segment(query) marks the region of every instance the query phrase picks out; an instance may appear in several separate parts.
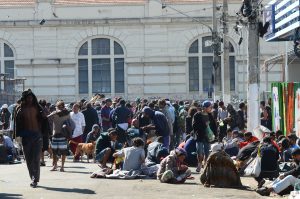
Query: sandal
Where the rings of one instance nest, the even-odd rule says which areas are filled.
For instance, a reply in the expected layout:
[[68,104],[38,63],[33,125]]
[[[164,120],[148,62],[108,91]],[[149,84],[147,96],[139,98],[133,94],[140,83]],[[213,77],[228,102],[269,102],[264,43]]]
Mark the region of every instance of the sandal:
[[57,167],[55,166],[49,171],[57,171]]

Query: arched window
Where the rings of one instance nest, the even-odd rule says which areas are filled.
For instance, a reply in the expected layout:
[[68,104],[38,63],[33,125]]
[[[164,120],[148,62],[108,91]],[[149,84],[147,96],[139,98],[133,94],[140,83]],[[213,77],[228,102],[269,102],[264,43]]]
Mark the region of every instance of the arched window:
[[[198,39],[193,42],[190,47],[188,52],[189,66],[189,92],[196,91],[202,91],[207,92],[212,90],[212,81],[213,61],[213,57],[212,40],[211,36],[207,36]],[[229,59],[230,69],[230,87],[233,92],[235,89],[235,60],[234,47],[230,42],[230,55]],[[221,60],[218,62],[221,63]]]
[[[0,73],[4,73],[6,74],[6,78],[13,79],[15,76],[15,58],[14,53],[11,47],[6,43],[0,40]],[[8,81],[4,83],[3,88],[1,84],[0,87],[0,89],[4,89],[6,93],[12,93],[14,90],[14,85],[13,81]]]
[[123,49],[120,44],[116,41],[112,39],[106,38],[96,38],[94,39],[90,39],[83,44],[80,48],[78,54],[78,74],[79,94],[104,93],[124,93],[125,89],[124,66],[124,53]]

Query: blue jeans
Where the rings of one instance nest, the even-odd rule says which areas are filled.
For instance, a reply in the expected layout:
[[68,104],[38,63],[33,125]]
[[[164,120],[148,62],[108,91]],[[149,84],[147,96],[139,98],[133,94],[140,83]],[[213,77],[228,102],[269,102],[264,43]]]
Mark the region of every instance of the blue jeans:
[[167,147],[168,152],[169,151],[170,143],[170,136],[164,136],[163,139],[163,145],[166,149]]
[[207,142],[196,142],[197,155],[205,156],[208,157],[210,148],[210,144]]

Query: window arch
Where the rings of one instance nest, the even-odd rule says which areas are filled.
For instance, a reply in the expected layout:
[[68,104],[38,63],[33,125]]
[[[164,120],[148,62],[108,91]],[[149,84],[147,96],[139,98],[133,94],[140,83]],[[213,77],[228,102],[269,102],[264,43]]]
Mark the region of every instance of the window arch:
[[[15,56],[13,51],[10,45],[7,43],[1,40],[0,41],[0,73],[5,73],[7,78],[12,79],[15,77]],[[12,93],[14,89],[14,85],[13,81],[6,81],[8,82],[4,83],[3,88],[1,84],[0,86],[0,90],[3,89],[4,89],[4,91],[8,93]]]
[[79,94],[106,93],[125,93],[124,61],[124,51],[122,47],[116,40],[109,38],[94,38],[88,40],[79,48],[78,55],[78,76]]
[[[211,78],[212,80],[213,62],[212,36],[204,36],[206,37],[199,38],[192,43],[189,48],[188,55],[189,79],[189,92],[198,91],[202,91],[207,92],[213,90],[212,85]],[[230,52],[229,56],[230,74],[230,87],[231,91],[235,91],[235,51],[233,45],[229,42],[230,47],[229,52]],[[218,61],[221,63],[221,60]]]

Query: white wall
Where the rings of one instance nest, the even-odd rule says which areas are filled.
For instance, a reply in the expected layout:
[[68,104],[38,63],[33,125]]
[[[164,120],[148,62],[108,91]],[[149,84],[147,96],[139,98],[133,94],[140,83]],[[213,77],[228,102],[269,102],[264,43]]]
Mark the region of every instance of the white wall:
[[[106,5],[92,6],[71,6],[51,5],[47,3],[40,3],[34,7],[24,8],[0,8],[0,38],[8,42],[14,49],[16,53],[16,66],[17,76],[27,78],[26,86],[34,89],[38,96],[53,100],[60,98],[71,101],[84,97],[78,94],[76,87],[77,83],[77,51],[81,44],[89,38],[105,36],[117,39],[124,47],[126,67],[125,77],[128,84],[124,95],[130,98],[154,96],[168,97],[172,96],[181,99],[207,97],[207,93],[197,92],[189,93],[188,88],[188,71],[187,54],[190,43],[201,36],[209,35],[208,29],[188,18],[184,17],[168,8],[163,11],[157,1],[151,0],[149,4],[145,4],[113,6]],[[245,95],[247,79],[247,39],[244,38],[244,43],[240,46],[236,45],[240,37],[233,30],[234,21],[231,22],[229,35],[235,47],[237,59],[236,70],[236,93],[241,99]],[[206,24],[211,25],[211,4],[179,4],[174,6],[192,16],[199,17]],[[267,58],[283,51],[283,45],[279,43],[268,43],[261,41],[261,56],[262,62]],[[230,5],[230,12],[232,16],[239,8],[240,3]],[[270,80],[277,79],[280,74],[280,69],[269,76]],[[38,23],[44,17],[46,22],[42,27]],[[247,32],[245,28],[243,35],[246,36]],[[156,18],[161,15],[165,16],[162,18]],[[53,12],[59,17],[54,17]]]

